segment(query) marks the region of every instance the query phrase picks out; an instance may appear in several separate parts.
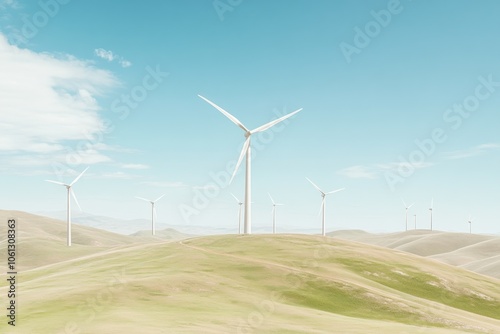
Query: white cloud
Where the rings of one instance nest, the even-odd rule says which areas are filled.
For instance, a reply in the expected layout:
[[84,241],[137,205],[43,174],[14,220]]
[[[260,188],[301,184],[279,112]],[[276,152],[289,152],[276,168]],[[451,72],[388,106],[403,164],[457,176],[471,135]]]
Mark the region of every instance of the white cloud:
[[118,172],[105,173],[99,176],[98,177],[98,178],[115,179],[132,179],[137,178],[140,176],[125,173],[120,171],[116,171]]
[[500,149],[500,144],[496,143],[488,143],[486,144],[481,144],[469,149],[453,151],[444,153],[444,157],[449,160],[458,159],[462,159],[481,155],[487,153],[491,151]]
[[120,60],[119,62],[122,67],[126,68],[131,66],[133,64],[130,61],[126,60]]
[[427,168],[435,165],[433,164],[435,163],[427,162],[416,162],[412,163],[408,162],[394,162],[390,163],[382,164],[377,164],[376,167],[383,171],[392,170],[396,171],[397,170],[408,167],[408,165],[412,165],[412,169],[420,169]]
[[356,166],[352,166],[338,171],[338,174],[351,178],[360,179],[358,178],[367,179],[374,179],[378,177],[377,172],[373,170],[373,168],[365,166],[357,165]]
[[358,165],[353,166],[345,168],[337,172],[339,174],[349,178],[358,179],[374,179],[378,178],[385,172],[390,171],[397,172],[398,170],[408,168],[408,165],[411,164],[411,168],[416,170],[430,167],[435,165],[434,163],[428,162],[408,163],[410,162],[389,162],[391,163],[376,164],[368,166]]
[[122,164],[121,167],[127,169],[140,170],[149,169],[149,166],[142,164]]
[[[118,82],[110,72],[96,68],[88,63],[67,55],[57,56],[46,53],[38,53],[11,45],[0,32],[0,93],[1,109],[0,138],[0,152],[14,161],[44,165],[48,160],[64,162],[67,158],[68,147],[80,141],[88,142],[88,138],[106,131],[104,123],[99,114],[101,108],[96,98],[102,96],[104,92],[117,86]],[[100,152],[96,147],[88,147],[79,154],[83,164],[89,164],[111,160]]]
[[112,51],[108,51],[104,49],[100,48],[94,50],[96,55],[101,58],[109,61],[113,61],[115,58]]
[[131,62],[127,60],[122,57],[115,54],[110,50],[106,50],[102,48],[98,48],[94,50],[95,55],[110,62],[117,60],[120,65],[124,68],[130,67],[132,64]]
[[0,0],[0,9],[5,9],[9,8],[16,9],[21,7],[20,3],[18,1],[14,0]]
[[159,182],[153,181],[147,181],[145,182],[141,182],[141,184],[148,186],[166,188],[174,188],[185,187],[189,187],[189,186],[180,181],[174,182],[168,182],[157,181]]

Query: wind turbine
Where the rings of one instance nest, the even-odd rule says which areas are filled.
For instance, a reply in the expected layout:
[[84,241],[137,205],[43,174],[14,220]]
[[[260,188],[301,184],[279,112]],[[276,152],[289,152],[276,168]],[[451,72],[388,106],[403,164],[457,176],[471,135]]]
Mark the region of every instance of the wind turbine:
[[246,140],[244,144],[234,171],[229,182],[231,183],[241,163],[244,156],[246,155],[246,164],[245,187],[245,196],[244,203],[245,207],[244,226],[244,234],[251,234],[251,136],[256,133],[265,131],[266,130],[301,111],[303,109],[301,108],[295,111],[252,130],[250,130],[243,125],[238,119],[214,103],[202,96],[197,95],[218,110],[244,131]]
[[270,194],[268,193],[269,196],[273,205],[272,213],[273,221],[273,234],[277,233],[276,232],[276,206],[281,206],[285,204],[275,203],[274,201]]
[[156,209],[155,206],[156,202],[160,200],[161,198],[165,196],[165,194],[163,194],[155,200],[153,201],[145,198],[139,197],[135,197],[138,199],[151,203],[152,207],[152,234],[154,237],[155,233],[155,220],[157,217]]
[[432,217],[433,219],[432,213],[433,215],[433,198],[431,201],[431,207],[429,208],[430,212],[430,228],[432,232],[433,229],[433,221]]
[[473,219],[473,217],[472,219],[470,215],[468,221],[470,229],[469,230],[470,235],[471,233],[471,227]]
[[407,206],[404,200],[402,198],[402,201],[405,207],[405,216],[406,232],[408,229],[408,209],[412,207],[415,203],[410,204],[412,205]]
[[415,231],[417,228],[417,216],[418,215],[414,214],[414,219]]
[[71,246],[72,245],[71,234],[71,216],[70,199],[70,195],[72,196],[75,202],[80,209],[81,211],[81,208],[76,197],[76,196],[72,190],[72,186],[77,182],[88,169],[90,167],[87,167],[84,171],[73,180],[70,184],[66,184],[61,182],[49,180],[45,180],[45,181],[64,186],[67,188],[67,246]]
[[238,215],[239,219],[238,220],[238,233],[241,234],[241,218],[242,206],[244,203],[239,200],[235,195],[231,193],[232,196],[236,201],[239,206]]
[[322,211],[322,235],[325,236],[326,234],[325,227],[326,207],[326,196],[330,194],[332,194],[345,189],[346,188],[343,188],[332,191],[326,193],[324,192],[315,184],[309,179],[306,177],[307,180],[321,193],[322,197],[322,202],[320,211],[321,209]]

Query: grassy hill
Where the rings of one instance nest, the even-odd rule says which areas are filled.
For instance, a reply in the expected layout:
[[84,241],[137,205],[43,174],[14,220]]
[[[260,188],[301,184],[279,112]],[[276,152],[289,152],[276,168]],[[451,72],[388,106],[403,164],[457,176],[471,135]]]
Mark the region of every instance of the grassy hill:
[[329,236],[381,246],[414,254],[435,259],[442,262],[462,267],[476,272],[485,275],[491,276],[500,279],[500,236],[481,235],[462,233],[453,233],[437,231],[421,230],[413,230],[405,232],[385,234],[372,234],[364,232],[354,231],[346,230],[348,231],[337,231],[328,234]]
[[[500,333],[500,281],[452,266],[399,251],[326,237],[298,235],[226,235],[196,238],[175,242],[161,242],[111,247],[98,255],[65,260],[46,266],[24,271],[19,275],[20,305],[18,326],[14,331],[0,322],[1,333],[266,333]],[[6,282],[0,281],[0,295],[6,295]]]
[[142,243],[144,239],[117,234],[94,228],[72,224],[72,247],[66,247],[66,230],[67,226],[66,222],[50,218],[17,211],[12,211],[0,210],[0,234],[0,254],[6,254],[6,241],[7,219],[14,217],[17,221],[17,240],[18,256],[20,257],[18,269],[22,271],[63,261],[99,253],[113,249],[118,249],[130,245]]

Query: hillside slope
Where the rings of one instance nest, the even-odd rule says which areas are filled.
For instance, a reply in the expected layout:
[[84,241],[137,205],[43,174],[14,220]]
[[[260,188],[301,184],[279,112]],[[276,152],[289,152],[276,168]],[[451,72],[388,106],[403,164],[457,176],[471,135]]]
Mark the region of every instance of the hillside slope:
[[484,275],[491,276],[500,279],[500,236],[494,236],[422,230],[414,230],[405,232],[385,234],[372,234],[364,232],[354,231],[338,231],[327,234],[330,236],[385,247],[435,259],[450,264],[468,269]]
[[[451,266],[406,253],[327,237],[296,235],[257,235],[245,236],[229,235],[195,238],[178,242],[133,245],[103,253],[96,257],[69,260],[21,273],[19,287],[22,299],[18,326],[14,332],[0,322],[0,332],[6,333],[222,333],[500,333],[500,281]],[[0,281],[0,294],[6,294],[5,283]]]

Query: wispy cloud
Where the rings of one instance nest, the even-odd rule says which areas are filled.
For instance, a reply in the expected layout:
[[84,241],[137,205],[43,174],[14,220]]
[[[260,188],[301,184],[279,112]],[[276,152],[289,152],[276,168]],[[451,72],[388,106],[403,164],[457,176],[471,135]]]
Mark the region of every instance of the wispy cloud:
[[342,175],[349,178],[358,179],[374,179],[378,177],[378,175],[377,171],[373,169],[373,167],[362,166],[360,165],[355,165],[357,166],[352,166],[338,171],[338,174]]
[[121,167],[127,169],[140,170],[149,169],[150,167],[146,165],[142,164],[122,164]]
[[173,182],[169,181],[147,181],[145,182],[141,182],[140,184],[153,187],[167,188],[171,188],[190,187],[182,182],[176,181]]
[[[402,168],[407,168],[409,163],[407,162],[392,162],[388,163],[383,163],[364,166],[365,165],[357,165],[345,168],[337,172],[340,175],[344,176],[348,178],[357,179],[376,179],[382,176],[383,173],[391,171],[396,172]],[[419,162],[417,163],[412,163],[411,166],[412,169],[419,169],[428,168],[435,165],[434,163],[428,162]]]
[[9,9],[7,8],[16,9],[21,8],[21,7],[20,3],[16,0],[0,0],[0,10]]
[[485,154],[496,150],[500,150],[500,143],[486,143],[488,144],[483,144],[467,149],[448,152],[444,153],[444,158],[448,160],[468,158]]
[[140,176],[135,175],[127,173],[120,171],[115,171],[117,172],[104,173],[98,176],[96,176],[97,178],[114,179],[125,179],[127,180],[139,178]]
[[94,50],[95,55],[101,58],[110,62],[116,61],[124,68],[130,67],[132,64],[131,62],[116,54],[115,54],[110,50],[106,50],[102,48],[98,48]]
[[[44,165],[54,161],[66,161],[72,145],[81,142],[88,142],[89,137],[97,137],[106,131],[106,125],[99,114],[101,109],[97,99],[112,89],[118,86],[118,82],[112,73],[96,68],[89,63],[68,55],[55,55],[47,53],[38,53],[12,45],[0,32],[0,92],[1,110],[0,137],[0,151],[4,157],[8,156],[9,165],[17,162],[21,164]],[[101,152],[106,148],[100,144],[86,146],[78,152],[80,163],[89,164],[112,160]]]

